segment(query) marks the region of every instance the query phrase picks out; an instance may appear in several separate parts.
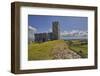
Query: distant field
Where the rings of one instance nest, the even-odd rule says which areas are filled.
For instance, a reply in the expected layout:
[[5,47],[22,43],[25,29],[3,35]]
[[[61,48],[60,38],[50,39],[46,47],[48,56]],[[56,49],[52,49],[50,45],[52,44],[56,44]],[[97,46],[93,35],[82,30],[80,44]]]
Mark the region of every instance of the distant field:
[[[65,41],[63,40],[52,40],[54,41],[50,41],[41,43],[36,43],[34,42],[29,44],[28,47],[28,60],[43,60],[58,59],[65,59],[74,58],[76,57],[72,57],[74,56],[75,53],[77,59],[77,57],[78,57],[82,56],[80,57],[85,58],[87,57],[87,45],[86,41],[81,42],[78,40]],[[73,55],[69,55],[69,54],[73,54]],[[78,55],[76,55],[77,52]],[[72,51],[73,49],[73,53]],[[78,56],[79,54],[80,56]]]

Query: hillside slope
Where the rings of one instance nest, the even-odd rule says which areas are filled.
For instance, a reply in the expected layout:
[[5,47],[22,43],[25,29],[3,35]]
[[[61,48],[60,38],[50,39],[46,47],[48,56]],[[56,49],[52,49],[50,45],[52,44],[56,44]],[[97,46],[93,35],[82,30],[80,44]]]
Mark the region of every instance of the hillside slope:
[[67,44],[66,44],[64,40],[53,40],[55,41],[51,41],[40,43],[33,43],[29,44],[28,49],[28,59],[31,60],[42,60],[57,59],[73,59],[80,58],[80,55],[79,55],[73,51],[69,49]]

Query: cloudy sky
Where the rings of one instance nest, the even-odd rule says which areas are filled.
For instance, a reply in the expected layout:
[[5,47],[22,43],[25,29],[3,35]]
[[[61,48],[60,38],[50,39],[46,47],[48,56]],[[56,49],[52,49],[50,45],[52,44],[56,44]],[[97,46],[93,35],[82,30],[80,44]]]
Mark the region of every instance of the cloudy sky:
[[39,33],[42,32],[48,32],[53,30],[51,30],[52,26],[52,22],[55,21],[59,21],[60,27],[60,29],[61,33],[75,31],[82,31],[86,32],[88,28],[88,18],[86,17],[82,17],[68,16],[51,16],[37,15],[28,15],[28,25],[34,28],[34,30],[37,30],[35,31]]

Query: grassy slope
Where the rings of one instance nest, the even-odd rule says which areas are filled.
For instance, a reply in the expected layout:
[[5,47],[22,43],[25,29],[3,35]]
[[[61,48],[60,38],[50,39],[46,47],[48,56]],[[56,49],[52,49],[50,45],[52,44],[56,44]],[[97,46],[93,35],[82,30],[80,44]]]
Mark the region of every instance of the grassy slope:
[[[79,45],[81,46],[73,46],[69,47],[72,48],[70,49],[76,52],[80,55],[81,55],[82,58],[87,58],[88,54],[87,53],[87,45],[81,45],[83,46]],[[82,52],[83,53],[80,53],[80,49]]]
[[[60,45],[61,44],[65,44],[64,40],[53,40],[55,41],[50,41],[42,43],[33,43],[29,44],[28,49],[29,47],[28,52],[28,56],[29,60],[41,60],[52,59],[52,50],[55,46],[59,44]],[[67,46],[66,45],[66,47],[67,47]]]
[[[53,40],[55,41],[51,41],[40,43],[33,43],[29,44],[28,49],[28,60],[46,60],[53,59],[52,50],[56,49],[57,50],[58,49],[59,51],[59,47],[62,48],[68,48],[76,52],[83,57],[84,58],[88,57],[87,56],[87,44],[83,45],[80,45],[80,41],[79,40],[75,41],[76,40],[71,41],[71,43],[68,42],[70,41],[58,40]],[[80,50],[83,52],[80,54],[79,53]],[[65,45],[66,43],[66,47]],[[71,46],[68,46],[69,45]]]
[[[88,46],[87,45],[89,44],[85,44],[81,45],[81,42],[79,40],[76,40],[72,41],[71,45],[69,47],[70,49],[76,52],[83,58],[87,58],[88,54]],[[80,52],[81,50],[81,54]],[[68,42],[67,41],[67,43],[68,43]]]

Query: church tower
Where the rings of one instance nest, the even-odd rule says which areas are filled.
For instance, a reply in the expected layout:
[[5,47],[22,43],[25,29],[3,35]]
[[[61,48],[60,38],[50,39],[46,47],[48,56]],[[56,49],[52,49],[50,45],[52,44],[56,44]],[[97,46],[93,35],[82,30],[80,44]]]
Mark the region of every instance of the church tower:
[[52,24],[52,27],[53,39],[56,40],[60,39],[60,26],[58,21],[54,21]]

